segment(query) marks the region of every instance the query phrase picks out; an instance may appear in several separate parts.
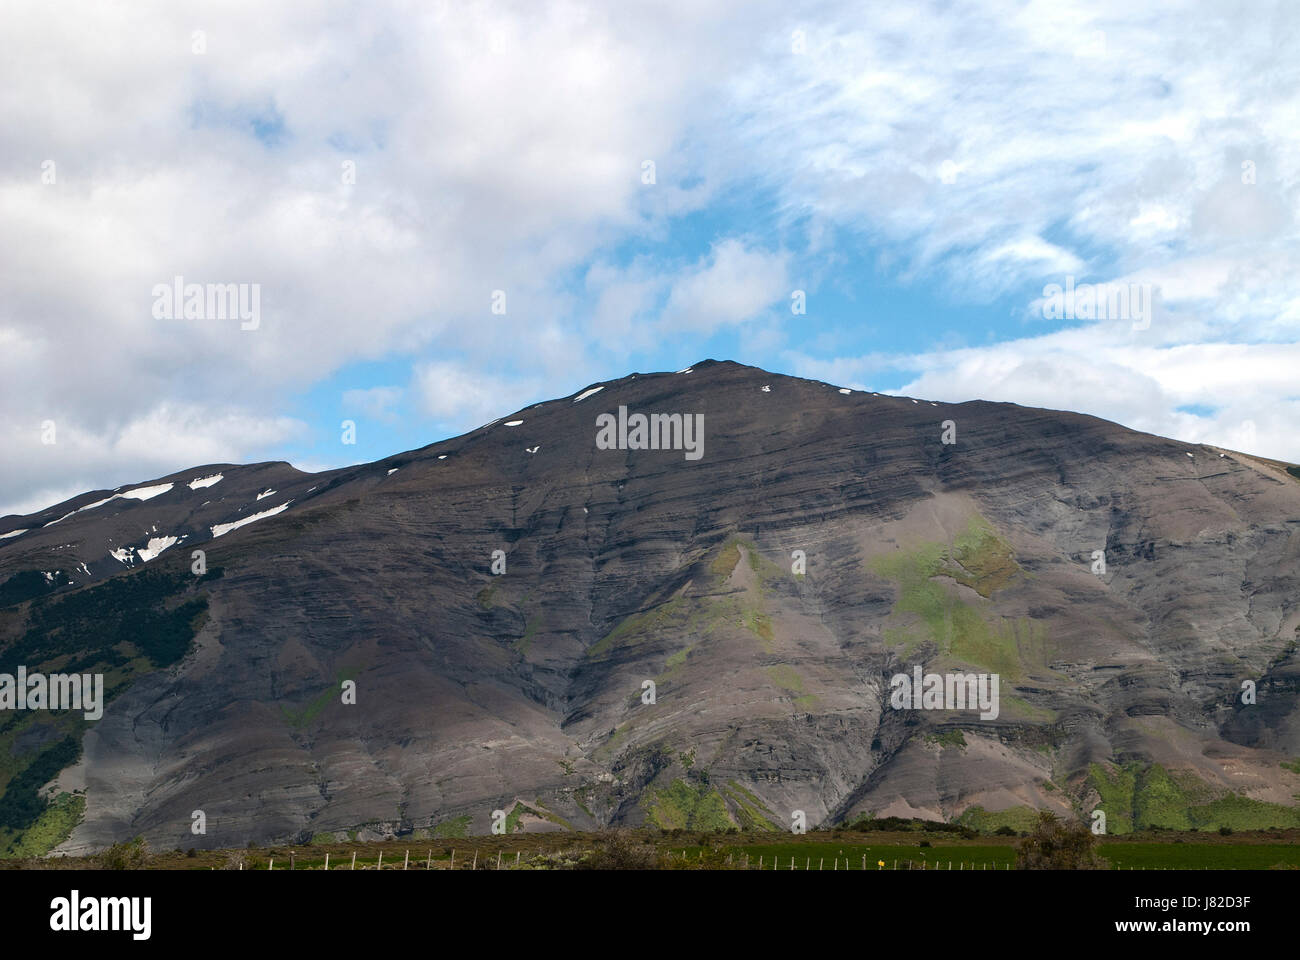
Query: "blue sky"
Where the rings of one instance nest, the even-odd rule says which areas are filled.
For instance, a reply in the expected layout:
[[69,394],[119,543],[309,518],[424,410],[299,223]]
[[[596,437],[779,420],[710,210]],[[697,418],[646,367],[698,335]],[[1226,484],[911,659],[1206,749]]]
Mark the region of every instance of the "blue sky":
[[[561,2],[404,5],[323,0],[279,10],[236,1],[216,9],[183,3],[11,5],[0,51],[0,360],[7,469],[0,473],[0,513],[32,511],[85,490],[133,483],[199,463],[285,459],[311,470],[376,458],[452,436],[528,404],[635,371],[674,370],[709,356],[848,386],[954,401],[981,398],[1081,411],[1161,434],[1300,462],[1300,248],[1296,243],[1300,150],[1299,17],[1289,5],[1002,2],[874,6],[705,0],[609,5]],[[257,286],[261,307],[253,330],[219,315],[161,316],[152,291],[179,276],[191,283]],[[1150,317],[1053,314],[1044,305],[1053,286],[1159,295]],[[357,422],[357,444],[341,444],[341,420]],[[806,292],[806,314],[790,312],[793,291]],[[495,290],[505,291],[506,313],[490,311]]]

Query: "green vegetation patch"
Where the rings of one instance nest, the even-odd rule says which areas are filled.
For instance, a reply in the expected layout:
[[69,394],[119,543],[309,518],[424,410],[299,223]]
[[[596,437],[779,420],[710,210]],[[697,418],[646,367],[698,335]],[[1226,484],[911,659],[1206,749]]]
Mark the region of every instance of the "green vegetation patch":
[[31,671],[58,658],[69,658],[59,668],[64,672],[82,672],[130,664],[132,650],[148,658],[154,667],[166,667],[179,661],[188,650],[206,615],[207,596],[191,594],[198,580],[186,571],[153,569],[128,573],[91,587],[33,601],[29,609],[26,632],[0,654],[0,672],[14,673],[20,663]]
[[743,831],[778,832],[782,829],[776,823],[776,817],[759,798],[736,781],[731,779],[728,784],[720,788],[723,795],[733,805],[735,817]]
[[734,571],[740,559],[740,551],[737,541],[731,540],[726,543],[720,553],[712,562],[709,568],[711,573],[725,581]]
[[677,597],[652,608],[626,618],[602,639],[588,649],[586,656],[593,657],[604,655],[616,646],[631,645],[644,641],[653,635],[656,631],[668,628],[674,621],[680,619],[684,612],[683,598]]
[[80,738],[68,736],[40,754],[24,769],[10,780],[0,800],[0,827],[15,832],[20,832],[35,824],[48,807],[48,801],[40,795],[40,789],[66,767],[76,762],[81,752]]
[[1146,829],[1211,831],[1224,828],[1235,831],[1293,827],[1300,826],[1300,809],[1253,799],[1226,791],[1218,791],[1190,774],[1172,774],[1156,763],[1145,767],[1137,762],[1109,771],[1096,764],[1090,768],[1088,781],[1102,796],[1097,808],[1106,813],[1107,834],[1118,835]]
[[325,707],[336,700],[341,703],[342,689],[343,682],[355,679],[359,672],[358,668],[351,668],[339,672],[335,683],[326,689],[301,709],[293,710],[281,705],[281,713],[286,722],[295,729],[301,729],[313,721]]
[[945,566],[945,570],[959,582],[970,587],[986,598],[1009,585],[1020,571],[1009,545],[997,536],[991,525],[980,516],[971,517],[966,531],[954,540],[952,559]]
[[0,584],[0,607],[15,605],[46,595],[68,585],[70,581],[60,574],[55,574],[51,580],[41,570],[29,570],[16,573]]
[[1019,833],[1032,831],[1039,818],[1039,811],[1030,807],[1013,807],[998,811],[987,811],[978,805],[966,809],[957,819],[956,824],[969,827],[983,834],[992,833],[1001,828],[1009,828]]
[[971,519],[965,532],[956,539],[951,551],[943,543],[924,543],[911,550],[900,550],[874,557],[869,565],[873,572],[897,584],[899,595],[890,616],[896,619],[909,614],[920,620],[920,629],[905,622],[887,624],[882,635],[886,643],[906,657],[928,639],[941,652],[961,662],[995,672],[1012,682],[1023,677],[1031,667],[1042,669],[1050,658],[1050,645],[1044,624],[1025,618],[987,620],[980,609],[956,597],[942,578],[950,578],[970,587],[986,598],[1009,584],[1020,572],[1008,545],[998,538],[986,521],[977,516]]
[[963,731],[956,728],[936,734],[927,734],[924,739],[927,744],[936,744],[942,747],[959,748],[964,750],[967,746]]
[[694,786],[681,779],[676,779],[665,789],[649,789],[643,799],[648,821],[663,830],[681,829],[695,831],[716,831],[725,830],[736,825],[729,815],[726,803],[718,791],[704,783]]
[[528,618],[523,636],[513,644],[515,650],[522,655],[526,655],[531,645],[532,638],[538,630],[543,619],[539,613]]
[[32,825],[15,837],[3,851],[3,857],[43,857],[68,838],[84,816],[86,800],[84,796],[65,792],[61,792],[40,814]]

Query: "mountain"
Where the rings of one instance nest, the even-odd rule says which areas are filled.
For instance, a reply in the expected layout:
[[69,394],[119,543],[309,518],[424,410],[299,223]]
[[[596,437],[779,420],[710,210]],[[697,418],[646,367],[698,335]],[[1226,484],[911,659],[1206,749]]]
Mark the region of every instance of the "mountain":
[[[1281,463],[1139,433],[1089,416],[977,401],[953,405],[865,392],[709,360],[679,373],[635,374],[527,408],[465,435],[374,463],[309,475],[283,463],[206,465],[113,491],[93,491],[34,515],[0,519],[0,672],[102,672],[110,699],[100,720],[72,711],[0,712],[0,839],[13,852],[84,852],[142,833],[155,847],[218,847],[320,836],[487,833],[498,810],[512,829],[579,829],[611,824],[787,830],[797,809],[811,825],[893,815],[1017,826],[1038,807],[1085,819],[1100,807],[1113,834],[1144,826],[1264,826],[1300,824],[1300,661],[1300,482]],[[997,674],[1001,701],[995,719],[970,710],[899,710],[890,705],[893,676],[924,672]],[[702,449],[618,449],[620,421],[636,445],[636,413],[680,414],[683,427],[703,418]],[[207,833],[190,832],[199,810]]]

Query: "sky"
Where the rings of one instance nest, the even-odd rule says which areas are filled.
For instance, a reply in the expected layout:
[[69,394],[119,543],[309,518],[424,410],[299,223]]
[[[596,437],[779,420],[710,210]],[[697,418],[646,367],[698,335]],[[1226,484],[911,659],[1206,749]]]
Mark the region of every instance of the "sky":
[[[208,463],[283,460],[310,471],[367,461],[459,434],[525,406],[631,373],[681,369],[710,356],[846,386],[944,401],[986,399],[1085,412],[1149,432],[1300,463],[1300,248],[1296,244],[1300,143],[1300,10],[1290,3],[950,2],[905,4],[702,0],[602,3],[301,2],[294,5],[6,1],[0,29],[0,515],[32,512],[73,496]],[[239,285],[248,313],[166,303],[177,276],[183,284]],[[1054,288],[1132,294],[1127,309],[1092,311]]]

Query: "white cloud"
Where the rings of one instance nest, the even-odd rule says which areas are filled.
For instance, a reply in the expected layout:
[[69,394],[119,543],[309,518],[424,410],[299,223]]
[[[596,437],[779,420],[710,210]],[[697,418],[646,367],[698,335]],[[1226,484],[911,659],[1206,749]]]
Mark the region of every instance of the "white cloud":
[[[1105,324],[1083,328],[987,346],[908,356],[842,358],[827,362],[793,354],[790,359],[801,375],[866,389],[885,371],[915,372],[914,378],[892,393],[949,402],[981,399],[1092,414],[1140,430],[1191,442],[1203,442],[1300,463],[1300,436],[1294,426],[1300,419],[1300,395],[1295,374],[1300,368],[1300,344],[1229,344],[1217,343],[1151,346],[1119,341]],[[1209,407],[1208,415],[1181,411],[1180,407]]]
[[419,364],[414,371],[412,388],[419,398],[425,413],[439,423],[461,430],[472,429],[537,400],[536,385],[509,378],[486,375],[466,365],[443,361]]
[[675,280],[662,315],[660,326],[664,331],[687,330],[707,334],[721,327],[740,323],[753,318],[777,300],[791,295],[787,273],[788,255],[755,248],[736,238],[728,238],[714,245],[707,257]]
[[343,408],[347,411],[356,410],[362,415],[378,420],[391,421],[396,420],[396,414],[392,408],[402,399],[404,392],[401,388],[392,386],[381,386],[370,388],[345,390],[341,397]]
[[[844,240],[884,251],[903,282],[926,277],[975,302],[1076,274],[1077,280],[1157,282],[1170,315],[1140,343],[1098,324],[1040,351],[1030,342],[932,361],[972,390],[981,382],[1056,406],[1106,407],[1118,419],[1196,430],[1169,408],[1217,363],[1240,365],[1240,383],[1269,368],[1262,355],[1209,348],[1294,343],[1300,326],[1300,257],[1293,239],[1300,196],[1300,91],[1294,59],[1300,24],[1283,3],[1243,12],[1207,1],[1144,6],[1121,0],[870,6],[707,0],[591,6],[565,0],[477,5],[331,0],[280,8],[242,1],[201,9],[181,3],[9,2],[0,47],[0,380],[17,467],[0,472],[0,503],[26,503],[39,491],[136,479],[203,460],[248,459],[299,430],[278,411],[350,362],[407,357],[417,364],[411,393],[432,419],[473,426],[511,406],[558,393],[641,352],[739,327],[740,340],[770,350],[783,339],[775,321],[796,277],[832,274]],[[223,320],[153,320],[150,290],[180,274],[190,281],[260,283],[263,318],[256,332]],[[654,250],[676,216],[759,195],[776,199],[781,222],[763,225],[730,215],[702,261],[684,264]],[[1238,388],[1214,429],[1253,419],[1261,444],[1283,448],[1284,395]],[[68,426],[58,455],[29,446],[45,418]],[[1177,346],[1205,347],[1200,375],[1179,367]],[[784,240],[790,227],[812,245],[804,263]],[[615,254],[628,239],[651,251],[625,264]],[[509,295],[506,315],[488,312],[495,289]],[[382,416],[386,396],[352,398]],[[642,161],[656,162],[656,184],[641,183]],[[1039,377],[1059,377],[1059,393],[1033,387]],[[193,30],[206,31],[206,53],[192,53]],[[796,26],[807,35],[806,53],[790,49]]]

